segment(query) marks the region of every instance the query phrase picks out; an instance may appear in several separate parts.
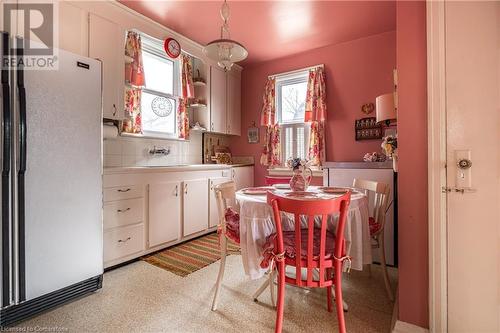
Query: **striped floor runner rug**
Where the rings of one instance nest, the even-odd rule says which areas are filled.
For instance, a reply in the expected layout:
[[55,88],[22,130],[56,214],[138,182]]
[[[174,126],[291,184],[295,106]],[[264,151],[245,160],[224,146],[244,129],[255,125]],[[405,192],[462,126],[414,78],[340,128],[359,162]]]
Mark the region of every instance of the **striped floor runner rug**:
[[[177,275],[184,277],[219,260],[220,258],[219,242],[217,232],[189,241],[144,257],[141,259],[151,264],[169,271]],[[240,254],[240,250],[239,246],[228,240],[228,254]]]

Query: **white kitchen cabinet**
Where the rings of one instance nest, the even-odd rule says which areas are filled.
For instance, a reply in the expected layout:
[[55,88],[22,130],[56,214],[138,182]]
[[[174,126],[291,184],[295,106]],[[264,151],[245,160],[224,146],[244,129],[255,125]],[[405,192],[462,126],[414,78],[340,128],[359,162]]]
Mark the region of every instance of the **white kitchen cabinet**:
[[124,54],[125,30],[117,24],[92,13],[89,16],[89,57],[101,60],[102,64],[102,79],[103,101],[103,117],[111,119],[122,119],[124,114],[124,84],[125,79],[124,68]]
[[88,35],[89,31],[89,15],[87,11],[76,6],[70,2],[60,1],[59,4],[59,48],[83,56],[88,56],[88,47],[89,39]]
[[176,240],[180,237],[181,217],[181,201],[180,196],[181,186],[181,182],[164,182],[149,184],[149,247],[153,247],[165,243]]
[[230,179],[220,177],[222,178],[211,178],[209,181],[209,227],[214,227],[218,225],[219,223],[219,215],[217,205],[217,201],[214,189],[217,185],[224,183],[229,181]]
[[232,168],[232,178],[235,183],[236,189],[237,190],[244,188],[251,187],[255,186],[254,185],[254,167],[252,166],[244,166],[240,167],[236,167]]
[[208,179],[199,179],[187,180],[183,182],[183,211],[184,215],[183,226],[183,236],[187,236],[199,232],[203,231],[208,228],[208,215],[209,207],[207,191],[208,185]]
[[233,71],[228,72],[227,77],[227,134],[236,135],[241,135],[241,72],[233,70]]
[[221,69],[215,66],[211,66],[210,71],[211,71],[210,78],[210,107],[211,121],[209,130],[212,132],[226,133],[227,129],[226,119],[227,107],[227,102],[226,73]]

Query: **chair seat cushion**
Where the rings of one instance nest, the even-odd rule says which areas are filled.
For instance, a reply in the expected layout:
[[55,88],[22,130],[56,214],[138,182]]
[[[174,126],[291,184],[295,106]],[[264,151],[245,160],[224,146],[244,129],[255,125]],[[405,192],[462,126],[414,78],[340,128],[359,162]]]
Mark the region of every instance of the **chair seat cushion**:
[[230,207],[229,206],[226,210],[225,214],[226,228],[226,236],[230,239],[238,244],[240,243],[240,218],[239,213]]
[[371,217],[369,217],[369,221],[370,235],[373,235],[380,231],[381,227],[382,227],[381,224],[376,222],[375,218]]
[[[295,245],[295,231],[283,231],[283,241],[285,257],[290,258],[296,258],[297,252]],[[263,259],[260,265],[263,268],[267,268],[273,256],[274,248],[275,246],[276,232],[267,237],[266,242],[263,247]],[[335,235],[327,230],[326,232],[325,259],[329,259],[334,256],[335,240]],[[313,260],[319,260],[320,248],[320,229],[315,227],[313,234]],[[301,247],[300,254],[302,259],[307,259],[308,229],[301,229]]]

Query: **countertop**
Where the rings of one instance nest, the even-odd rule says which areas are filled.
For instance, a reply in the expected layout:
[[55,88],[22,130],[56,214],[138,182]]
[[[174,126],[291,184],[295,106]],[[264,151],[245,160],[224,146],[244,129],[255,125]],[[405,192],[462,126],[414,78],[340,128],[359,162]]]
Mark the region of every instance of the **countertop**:
[[228,169],[230,168],[237,167],[252,166],[255,164],[245,163],[247,164],[241,163],[243,164],[197,164],[183,165],[161,166],[148,166],[126,167],[106,167],[102,170],[104,174],[127,173],[155,172],[174,172],[193,171],[216,170]]
[[393,169],[392,159],[384,162],[328,162],[324,163],[323,168],[346,169]]

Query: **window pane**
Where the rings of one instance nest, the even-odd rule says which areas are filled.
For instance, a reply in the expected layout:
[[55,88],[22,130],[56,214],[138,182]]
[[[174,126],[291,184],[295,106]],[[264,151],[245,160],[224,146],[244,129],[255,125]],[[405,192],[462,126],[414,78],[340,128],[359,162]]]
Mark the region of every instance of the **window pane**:
[[282,117],[281,121],[284,123],[295,122],[300,122],[304,121],[305,104],[306,98],[307,82],[301,82],[292,84],[284,85],[281,88],[281,107]]
[[174,73],[174,63],[167,59],[159,57],[147,52],[143,52],[143,60],[146,83],[146,88],[150,90],[154,90],[160,92],[173,95],[174,91],[173,89]]
[[176,124],[176,101],[173,99],[148,93],[143,91],[141,101],[142,120],[143,130],[146,131],[161,132],[167,134],[175,134]]

